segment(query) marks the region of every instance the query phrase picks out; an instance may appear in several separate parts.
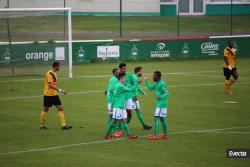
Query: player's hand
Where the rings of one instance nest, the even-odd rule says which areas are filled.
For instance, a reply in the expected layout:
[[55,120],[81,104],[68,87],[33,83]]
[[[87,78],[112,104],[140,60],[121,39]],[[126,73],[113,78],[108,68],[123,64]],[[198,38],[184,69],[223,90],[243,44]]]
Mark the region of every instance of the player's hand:
[[64,90],[62,89],[61,89],[59,89],[59,92],[65,95],[68,93]]
[[231,65],[228,65],[228,69],[231,70],[232,70],[232,69]]
[[142,81],[143,80],[138,80],[139,85]]
[[61,93],[65,95],[68,93],[64,90],[63,89]]
[[158,101],[159,100],[162,98],[159,96],[156,97]]
[[146,74],[144,77],[144,80],[148,80],[148,76]]

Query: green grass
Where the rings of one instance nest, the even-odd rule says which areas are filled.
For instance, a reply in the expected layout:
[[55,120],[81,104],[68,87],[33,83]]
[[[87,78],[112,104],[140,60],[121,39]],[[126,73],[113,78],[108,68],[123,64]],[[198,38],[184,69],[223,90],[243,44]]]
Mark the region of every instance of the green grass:
[[[223,91],[222,60],[209,60],[170,61],[140,62],[131,62],[127,63],[130,72],[137,65],[143,66],[145,73],[151,73],[156,70],[164,71],[163,79],[168,83],[170,92],[168,117],[170,137],[168,140],[148,141],[142,137],[136,140],[124,140],[97,144],[81,145],[41,151],[27,152],[16,154],[2,155],[3,153],[76,144],[84,142],[104,141],[104,135],[107,128],[107,121],[106,100],[102,92],[59,95],[64,105],[65,115],[68,123],[73,125],[73,129],[69,131],[61,131],[54,107],[48,115],[47,120],[48,131],[39,131],[39,114],[42,108],[42,97],[36,97],[42,94],[43,88],[43,80],[21,81],[12,81],[17,80],[33,79],[33,77],[0,77],[0,103],[1,107],[0,116],[0,166],[7,167],[23,166],[28,167],[34,166],[45,167],[66,167],[70,166],[75,167],[81,166],[91,167],[136,166],[140,167],[163,166],[181,166],[186,167],[191,166],[214,167],[249,166],[250,159],[225,159],[225,148],[250,148],[250,127],[246,128],[217,131],[218,132],[249,132],[245,134],[217,133],[212,132],[196,133],[184,133],[174,134],[178,132],[184,132],[192,130],[211,129],[250,126],[249,100],[250,96],[250,59],[238,59],[239,79],[232,88],[234,92],[234,96],[226,96]],[[74,66],[74,73],[76,77],[72,79],[59,79],[59,86],[66,89],[70,93],[90,91],[101,91],[106,88],[109,77],[103,76],[90,77],[86,75],[103,75],[110,74],[112,68],[116,67],[118,63],[94,63]],[[147,91],[148,95],[139,97],[144,117],[147,123],[152,125],[155,106],[155,94]],[[141,136],[150,135],[153,131],[143,131],[134,112],[130,128],[132,133]],[[3,98],[22,97],[29,97],[13,100]],[[226,104],[225,101],[236,101],[236,104]],[[185,75],[180,72],[184,72],[191,75]]]
[[[111,33],[119,33],[120,29],[120,21],[118,16],[72,16],[72,29],[74,33],[86,33],[82,35],[76,34],[73,39],[88,39],[119,38],[119,35],[115,35]],[[123,16],[123,33],[145,33],[144,35],[140,35],[140,37],[146,37],[150,35],[150,33],[168,33],[173,35],[177,35],[177,17],[163,16]],[[55,37],[53,33],[64,32],[63,26],[64,28],[63,16],[42,16],[40,17],[14,18],[10,19],[11,32],[34,33],[40,32],[41,33],[46,33],[40,35],[37,39],[41,38],[45,36],[49,39]],[[212,32],[214,33],[219,32],[230,33],[230,16],[180,16],[180,33],[193,33],[194,35],[198,32]],[[250,22],[249,24],[250,16],[248,15],[238,16],[233,16],[233,32],[236,33],[249,33],[250,31]],[[37,35],[31,35],[31,36],[23,34],[20,37],[13,35],[13,39],[20,40],[28,40],[35,39]],[[6,20],[1,19],[0,24],[6,25]],[[103,33],[110,33],[110,36],[103,36]],[[132,35],[127,35],[127,37],[138,37],[134,34]],[[96,36],[93,36],[94,33],[100,34]],[[0,31],[4,32],[6,27]],[[52,34],[45,34],[51,31]],[[8,38],[3,38],[4,40]]]

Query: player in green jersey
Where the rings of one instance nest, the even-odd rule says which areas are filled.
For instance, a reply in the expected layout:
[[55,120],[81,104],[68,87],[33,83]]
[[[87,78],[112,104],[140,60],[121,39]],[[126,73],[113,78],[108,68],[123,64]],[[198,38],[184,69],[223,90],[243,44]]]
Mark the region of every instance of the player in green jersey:
[[[153,79],[154,83],[152,86],[146,75],[144,78],[146,81],[146,85],[149,90],[152,91],[154,90],[156,95],[156,108],[154,116],[155,116],[154,127],[154,134],[153,136],[149,136],[148,140],[167,139],[168,137],[168,133],[167,122],[166,118],[167,114],[168,103],[167,98],[169,96],[168,87],[166,83],[162,80],[161,79],[161,72],[159,71],[155,71],[153,75]],[[163,130],[164,135],[159,136],[158,133],[160,125],[160,121],[161,122]]]
[[121,120],[122,122],[122,126],[125,132],[129,139],[134,139],[138,137],[136,136],[131,135],[127,122],[127,115],[125,101],[127,93],[131,92],[135,90],[139,83],[139,81],[132,87],[128,88],[124,83],[125,83],[125,78],[126,78],[124,73],[120,73],[118,76],[118,78],[119,82],[115,85],[115,88],[112,102],[113,112],[113,120],[109,125],[107,132],[105,136],[106,139],[112,139],[112,130],[115,126],[118,120]]
[[[150,126],[146,124],[145,124],[142,114],[138,98],[137,99],[138,95],[138,92],[144,95],[146,95],[146,94],[143,89],[142,89],[140,85],[138,85],[134,91],[132,93],[132,109],[134,109],[136,111],[137,117],[140,122],[142,125],[144,130],[148,130],[152,128],[152,126]],[[138,83],[139,77],[141,77],[143,73],[142,67],[136,67],[134,70],[135,74],[132,75],[132,82],[133,86],[137,81]]]
[[117,77],[119,73],[119,69],[118,68],[114,68],[112,71],[112,75],[113,74],[109,80],[109,82],[108,87],[106,92],[105,90],[105,94],[107,97],[107,105],[109,117],[108,118],[108,126],[112,120],[112,100],[114,92],[115,86],[116,85],[118,81]]
[[[127,67],[125,63],[120,63],[119,65],[120,73],[122,73],[125,75],[125,79],[126,78],[124,83],[126,87],[130,88],[132,85],[132,74],[128,72],[127,71]],[[133,93],[131,92],[127,92],[125,97],[125,101],[127,114],[127,119],[128,123],[130,123],[132,116],[132,99]]]

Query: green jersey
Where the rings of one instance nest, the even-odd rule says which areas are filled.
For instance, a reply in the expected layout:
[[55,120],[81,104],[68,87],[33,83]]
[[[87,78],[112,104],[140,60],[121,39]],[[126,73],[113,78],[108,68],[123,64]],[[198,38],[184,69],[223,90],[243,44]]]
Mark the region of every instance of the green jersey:
[[112,104],[113,108],[118,108],[125,109],[125,102],[127,93],[128,93],[135,90],[135,89],[138,84],[138,82],[133,86],[129,88],[124,84],[120,82],[118,82],[115,86],[114,94],[113,97],[113,101],[112,99],[113,103]]
[[[125,83],[125,86],[129,88],[133,86],[132,75],[131,73],[127,72],[126,73],[125,77],[126,77],[125,81],[124,85]],[[131,99],[132,99],[133,93],[131,92],[127,92],[126,97],[125,96],[126,100]]]
[[156,104],[158,108],[164,108],[168,107],[168,103],[167,98],[169,96],[168,87],[166,83],[162,80],[160,80],[157,82],[155,82],[152,86],[149,81],[150,80],[146,80],[146,84],[147,88],[151,91],[155,90],[156,96],[158,97],[159,95],[160,99],[158,100],[157,100]]
[[[138,94],[138,92],[144,95],[145,93],[143,89],[142,89],[140,85],[138,85],[134,91],[132,93],[132,98],[136,97]],[[132,82],[133,84],[137,82],[138,82],[139,78],[140,77],[136,74],[133,74],[132,77]]]
[[107,90],[107,101],[108,103],[112,103],[113,94],[114,94],[115,85],[117,84],[118,80],[116,76],[114,75],[110,78]]

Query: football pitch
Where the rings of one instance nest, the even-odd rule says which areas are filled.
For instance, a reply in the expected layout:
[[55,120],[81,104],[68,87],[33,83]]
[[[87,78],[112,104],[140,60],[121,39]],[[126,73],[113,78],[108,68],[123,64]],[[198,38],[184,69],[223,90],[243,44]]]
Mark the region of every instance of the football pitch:
[[[59,78],[59,87],[68,91],[68,96],[60,95],[64,108],[67,123],[73,125],[73,129],[68,131],[61,131],[55,108],[51,109],[47,117],[47,131],[39,130],[39,115],[42,108],[43,78],[26,76],[22,77],[0,77],[0,103],[1,107],[0,114],[0,167],[15,167],[19,166],[32,167],[36,166],[43,167],[101,167],[126,166],[149,167],[156,166],[183,167],[192,166],[213,167],[250,166],[250,158],[234,159],[226,158],[226,148],[250,148],[250,58],[239,58],[237,62],[239,78],[232,88],[234,94],[230,96],[225,95],[223,90],[224,78],[222,74],[222,59],[217,59],[162,61],[127,62],[128,70],[132,73],[135,66],[143,66],[144,73],[151,74],[156,70],[160,70],[163,74],[162,79],[167,82],[170,91],[168,115],[169,139],[165,140],[147,141],[146,136],[153,134],[152,130],[147,131],[143,130],[134,112],[130,126],[131,133],[140,136],[135,140],[128,140],[125,136],[112,140],[105,140],[104,136],[107,128],[107,119],[106,98],[104,94],[112,68],[119,66],[119,62],[105,63],[92,63],[73,66],[74,79]],[[148,93],[146,97],[140,94],[139,98],[144,118],[147,124],[153,125],[153,115],[155,108],[155,94],[144,89]],[[145,81],[141,86],[145,88]]]

